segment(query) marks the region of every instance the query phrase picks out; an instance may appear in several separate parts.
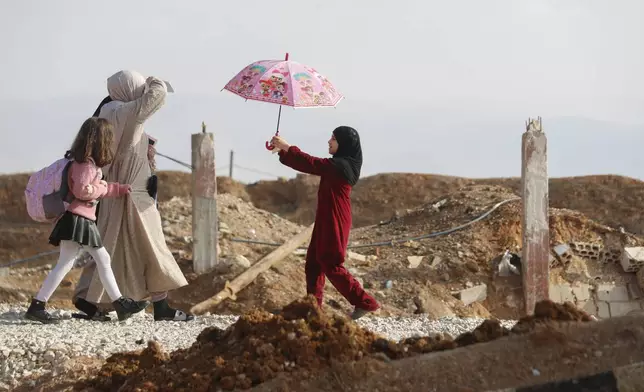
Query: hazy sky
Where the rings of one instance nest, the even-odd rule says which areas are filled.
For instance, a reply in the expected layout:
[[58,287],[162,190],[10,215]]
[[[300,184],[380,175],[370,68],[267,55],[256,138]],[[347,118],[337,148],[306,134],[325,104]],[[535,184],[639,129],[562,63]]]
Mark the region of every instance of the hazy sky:
[[[190,162],[190,134],[200,131],[201,120],[216,134],[217,167],[228,166],[228,151],[234,148],[238,165],[280,175],[293,176],[262,146],[274,131],[278,106],[247,101],[220,89],[247,64],[260,59],[281,59],[288,50],[292,59],[317,68],[347,97],[335,109],[289,110],[283,111],[282,135],[312,154],[324,155],[329,134],[336,125],[352,125],[361,133],[365,158],[363,174],[398,171],[436,173],[475,177],[517,176],[520,172],[520,140],[526,118],[542,115],[549,140],[549,171],[552,176],[615,173],[644,179],[644,92],[644,0],[536,0],[368,1],[364,0],[204,1],[162,1],[0,0],[0,133],[0,173],[38,169],[59,157],[67,149],[82,121],[90,116],[106,92],[105,79],[119,69],[133,69],[171,81],[176,91],[145,128],[159,140],[159,152]],[[267,177],[235,168],[234,177],[248,182]],[[174,163],[158,157],[159,168],[184,170]]]

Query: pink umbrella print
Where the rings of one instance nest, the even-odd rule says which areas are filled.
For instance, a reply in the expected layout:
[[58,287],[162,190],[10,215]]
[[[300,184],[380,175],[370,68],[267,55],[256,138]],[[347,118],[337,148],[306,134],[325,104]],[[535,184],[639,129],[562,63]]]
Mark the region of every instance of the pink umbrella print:
[[[248,65],[226,84],[224,89],[247,99],[271,103],[280,105],[278,115],[277,127],[275,135],[279,135],[279,129],[282,106],[289,106],[296,108],[334,107],[344,98],[326,78],[314,69],[294,61],[289,61],[288,52],[284,60],[261,60]],[[266,141],[266,148],[271,151],[275,148]]]

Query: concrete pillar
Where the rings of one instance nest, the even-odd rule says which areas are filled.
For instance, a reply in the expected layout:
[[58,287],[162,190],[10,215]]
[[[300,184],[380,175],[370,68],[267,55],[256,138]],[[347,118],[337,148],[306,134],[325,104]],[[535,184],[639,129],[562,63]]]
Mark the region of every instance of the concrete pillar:
[[522,199],[523,203],[522,224],[522,242],[523,246],[522,255],[522,275],[525,304],[525,311],[527,315],[533,314],[535,303],[549,298],[549,235],[548,212],[548,185],[547,162],[547,139],[541,128],[541,118],[535,119],[529,119],[526,125],[526,131],[522,137]]
[[213,268],[217,263],[217,247],[218,241],[217,218],[217,202],[216,197],[217,191],[215,166],[214,137],[213,133],[206,133],[206,126],[202,123],[202,133],[192,135],[192,208],[193,256],[193,268],[196,274],[201,274]]

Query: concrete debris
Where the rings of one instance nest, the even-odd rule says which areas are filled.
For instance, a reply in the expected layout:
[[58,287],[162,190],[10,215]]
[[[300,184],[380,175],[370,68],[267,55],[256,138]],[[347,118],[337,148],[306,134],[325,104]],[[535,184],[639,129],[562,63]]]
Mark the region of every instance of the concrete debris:
[[220,234],[227,235],[231,235],[233,234],[231,230],[228,225],[224,222],[220,222],[222,221],[218,222],[218,230]]
[[519,275],[520,273],[517,267],[511,263],[512,255],[507,249],[503,255],[500,262],[499,261],[498,270],[499,276],[507,277],[512,274]]
[[416,314],[425,314],[431,319],[439,319],[445,317],[453,317],[454,313],[448,305],[442,301],[427,293],[422,293],[417,296],[413,300],[416,307]]
[[487,284],[481,284],[476,286],[462,290],[458,292],[454,295],[457,299],[461,300],[466,306],[471,304],[475,302],[479,302],[484,301],[487,297]]
[[619,286],[611,284],[599,284],[597,287],[597,299],[601,301],[609,302],[625,302],[629,301],[629,296],[627,288],[624,286]]
[[644,265],[644,247],[624,247],[622,257],[620,263],[624,271],[631,273],[639,271]]
[[561,257],[567,253],[571,252],[570,251],[570,246],[567,244],[558,244],[560,245],[556,245],[553,249],[557,256]]
[[443,199],[432,205],[432,209],[433,209],[438,212],[442,206],[443,206],[447,203],[447,199]]
[[424,258],[424,256],[408,256],[407,259],[409,263],[409,266],[407,266],[411,269],[414,269],[418,267],[423,260]]
[[234,259],[234,262],[240,267],[245,269],[250,268],[251,264],[250,262],[245,256],[241,255],[236,255]]
[[363,255],[352,251],[347,251],[345,256],[349,259],[357,261],[364,262],[371,261],[372,259],[368,256]]
[[629,283],[628,286],[628,290],[630,295],[633,300],[638,300],[643,298],[644,294],[642,290],[638,284],[634,283]]

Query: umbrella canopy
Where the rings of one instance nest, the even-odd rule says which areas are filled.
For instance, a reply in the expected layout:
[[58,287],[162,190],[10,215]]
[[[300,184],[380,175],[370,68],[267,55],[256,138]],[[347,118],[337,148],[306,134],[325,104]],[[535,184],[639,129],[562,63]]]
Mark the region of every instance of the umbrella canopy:
[[264,60],[255,62],[247,66],[225,85],[225,89],[246,99],[254,100],[299,108],[324,107],[334,107],[344,98],[328,80],[313,68],[304,65],[293,61],[288,61],[288,53],[285,60]]

